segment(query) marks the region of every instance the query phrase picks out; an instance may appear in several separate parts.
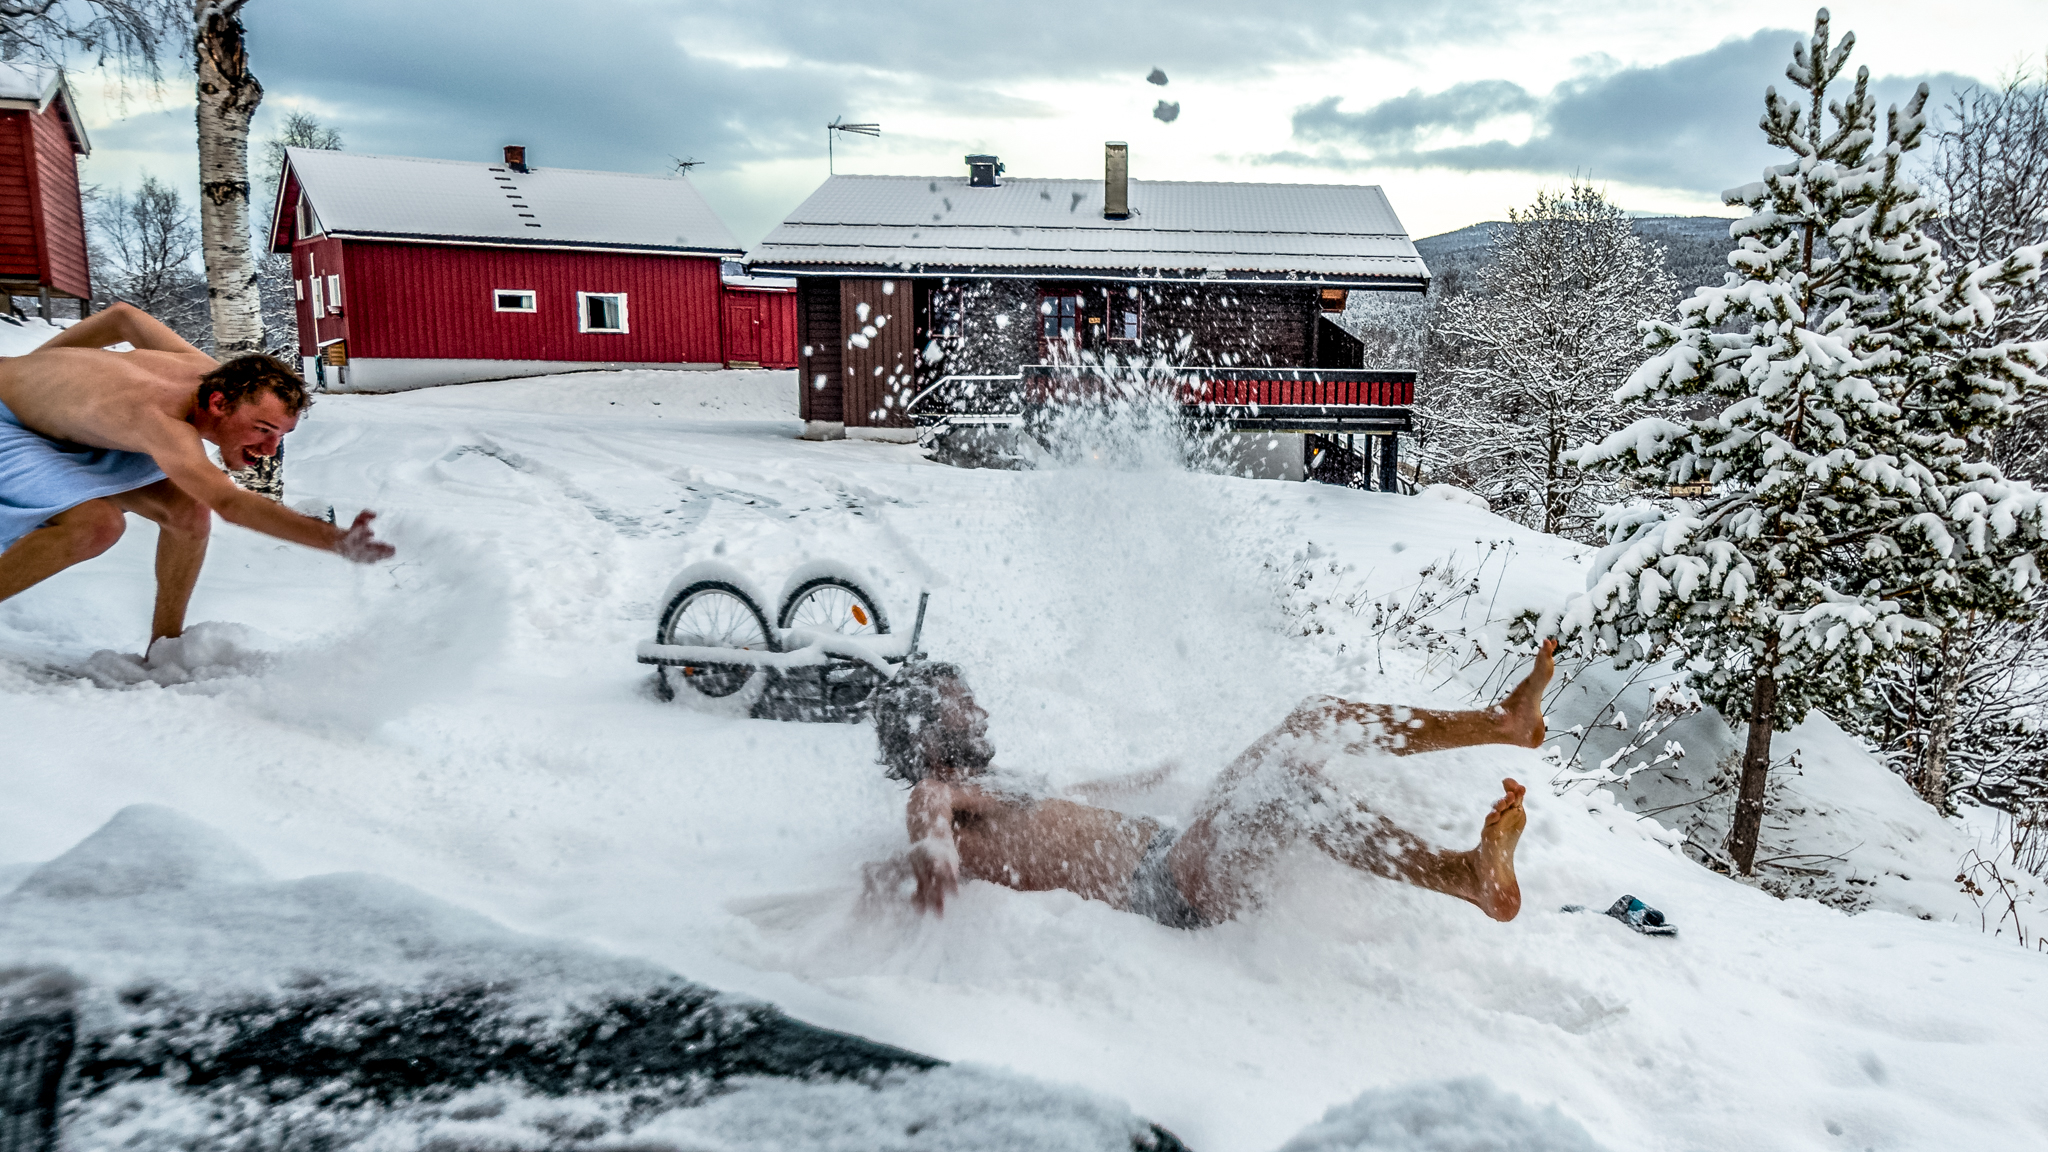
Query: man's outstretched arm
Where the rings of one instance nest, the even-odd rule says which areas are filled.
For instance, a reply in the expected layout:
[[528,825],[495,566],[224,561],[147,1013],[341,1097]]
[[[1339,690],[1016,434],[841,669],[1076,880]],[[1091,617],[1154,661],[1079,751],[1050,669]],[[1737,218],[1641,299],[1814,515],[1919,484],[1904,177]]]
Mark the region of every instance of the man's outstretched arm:
[[151,430],[149,454],[177,487],[231,523],[292,543],[336,554],[359,563],[377,562],[396,554],[392,546],[374,538],[370,525],[376,513],[363,510],[347,530],[296,512],[281,504],[239,488],[207,458],[198,435],[189,425],[165,419],[161,427]]
[[960,862],[954,835],[955,789],[950,784],[927,779],[913,786],[907,806],[906,819],[911,846],[908,858],[917,883],[912,902],[916,909],[942,915],[945,899],[959,890]]
[[62,333],[43,343],[42,348],[103,348],[126,341],[136,349],[198,355],[206,355],[148,313],[127,303],[115,303],[107,308],[68,327]]

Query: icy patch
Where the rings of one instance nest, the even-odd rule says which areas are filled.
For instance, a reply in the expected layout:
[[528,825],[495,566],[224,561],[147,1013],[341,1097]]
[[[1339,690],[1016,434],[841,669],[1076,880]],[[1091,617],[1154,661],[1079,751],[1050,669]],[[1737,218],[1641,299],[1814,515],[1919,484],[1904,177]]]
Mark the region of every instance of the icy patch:
[[109,822],[63,855],[37,868],[15,888],[13,896],[61,900],[101,900],[262,882],[266,875],[253,858],[215,829],[167,808],[151,805],[132,805],[119,811]]
[[1583,1127],[1563,1115],[1554,1104],[1539,1110],[1482,1077],[1370,1090],[1349,1103],[1330,1109],[1323,1118],[1288,1141],[1278,1152],[1603,1152]]

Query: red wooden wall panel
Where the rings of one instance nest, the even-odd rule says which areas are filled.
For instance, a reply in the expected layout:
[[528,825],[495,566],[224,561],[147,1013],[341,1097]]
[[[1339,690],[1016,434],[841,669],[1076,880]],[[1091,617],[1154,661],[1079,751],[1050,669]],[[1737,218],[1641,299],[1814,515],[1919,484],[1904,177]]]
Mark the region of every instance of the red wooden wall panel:
[[[329,238],[297,241],[293,246],[291,256],[295,292],[305,293],[296,302],[300,349],[301,355],[313,355],[322,344],[348,339],[350,318],[348,285],[344,273],[344,242]],[[322,318],[313,317],[310,278],[331,275],[344,276],[343,308],[340,313],[329,312]],[[356,354],[352,343],[349,352]]]
[[90,296],[90,286],[84,222],[75,154],[56,100],[29,119],[38,164],[38,190],[40,195],[45,269],[50,287],[78,299]]
[[0,111],[0,278],[39,281],[41,264],[36,236],[34,183],[30,165],[33,161],[30,116],[26,111]]
[[[724,290],[724,354],[728,364],[750,363],[763,368],[784,369],[798,367],[797,295],[794,291],[778,292],[728,288]],[[750,333],[734,330],[738,324],[747,324],[756,331]]]
[[[711,258],[346,241],[344,311],[350,358],[425,358],[702,363],[721,363],[719,261]],[[578,332],[578,292],[624,292],[627,297],[626,334]],[[531,290],[537,294],[535,313],[495,312],[493,294],[498,289]]]
[[795,292],[768,294],[764,300],[762,316],[762,365],[766,368],[787,369],[797,367],[799,349],[796,326],[798,299]]

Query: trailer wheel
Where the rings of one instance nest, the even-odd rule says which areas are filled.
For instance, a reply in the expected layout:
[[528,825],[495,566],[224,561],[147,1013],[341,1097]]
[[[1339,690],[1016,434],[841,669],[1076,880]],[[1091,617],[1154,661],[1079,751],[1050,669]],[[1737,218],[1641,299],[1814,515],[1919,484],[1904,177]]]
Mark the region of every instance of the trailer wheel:
[[836,633],[844,635],[883,635],[889,632],[888,621],[873,596],[851,579],[837,576],[820,576],[801,583],[785,597],[778,618],[780,628]]
[[[702,647],[720,647],[757,651],[773,651],[767,620],[758,605],[740,588],[723,580],[702,580],[686,586],[673,597],[661,616],[656,638],[658,643]],[[764,677],[763,668],[742,664],[710,664],[699,666],[663,666],[659,671],[662,696],[673,699],[681,685],[697,696],[727,698],[749,688],[757,690]]]

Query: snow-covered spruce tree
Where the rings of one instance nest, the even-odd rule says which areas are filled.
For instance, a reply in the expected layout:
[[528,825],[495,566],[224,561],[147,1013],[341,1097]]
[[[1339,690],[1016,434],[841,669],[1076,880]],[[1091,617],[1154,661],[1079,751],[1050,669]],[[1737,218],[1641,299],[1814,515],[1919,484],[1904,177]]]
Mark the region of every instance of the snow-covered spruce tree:
[[1624,385],[1619,399],[1718,410],[1682,421],[1650,417],[1575,453],[1577,463],[1662,485],[1710,480],[1715,492],[1703,501],[1619,509],[1604,519],[1611,543],[1597,558],[1590,591],[1567,607],[1562,626],[1585,646],[1623,661],[1676,654],[1704,699],[1749,727],[1728,853],[1739,872],[1753,871],[1774,732],[1789,729],[1814,708],[1840,709],[1859,698],[1876,662],[1908,645],[1931,643],[1966,613],[2017,613],[2035,576],[2044,500],[1982,461],[1991,430],[2010,419],[2025,389],[2037,384],[2048,349],[2025,345],[1970,346],[1966,336],[1994,322],[1999,305],[2039,274],[2040,249],[2023,250],[1994,266],[1952,276],[1924,229],[1932,208],[1901,164],[1924,133],[1926,88],[1888,116],[1882,141],[1865,68],[1847,99],[1829,104],[1828,88],[1847,65],[1854,35],[1831,47],[1826,9],[1820,10],[1811,43],[1796,45],[1787,76],[1807,97],[1796,103],[1767,88],[1762,131],[1794,158],[1723,198],[1752,212],[1731,227],[1740,244],[1722,288],[1702,288],[1681,305],[1677,322],[1651,325],[1652,358]]
[[1591,536],[1602,504],[1620,498],[1614,478],[1584,472],[1564,460],[1568,451],[1638,415],[1615,401],[1616,390],[1644,360],[1640,324],[1669,314],[1675,290],[1660,247],[1635,234],[1626,215],[1591,185],[1574,182],[1567,192],[1542,191],[1528,210],[1511,210],[1508,223],[1495,230],[1493,260],[1479,272],[1477,291],[1447,299],[1437,320],[1444,336],[1462,345],[1461,355],[1448,361],[1426,413],[1432,460],[1492,502],[1496,510],[1546,532],[1584,538]]

